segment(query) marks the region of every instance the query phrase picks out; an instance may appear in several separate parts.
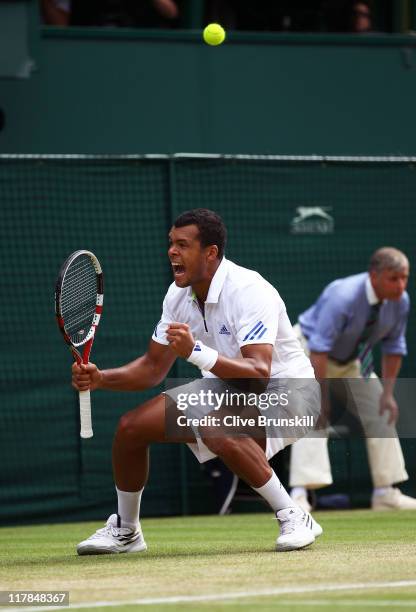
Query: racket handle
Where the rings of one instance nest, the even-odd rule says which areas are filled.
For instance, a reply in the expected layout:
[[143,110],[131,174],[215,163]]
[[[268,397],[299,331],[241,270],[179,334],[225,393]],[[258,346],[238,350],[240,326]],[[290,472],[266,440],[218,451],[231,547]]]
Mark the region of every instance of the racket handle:
[[84,391],[79,391],[80,409],[80,434],[81,438],[89,438],[93,437],[92,422],[91,411],[91,407],[90,390]]

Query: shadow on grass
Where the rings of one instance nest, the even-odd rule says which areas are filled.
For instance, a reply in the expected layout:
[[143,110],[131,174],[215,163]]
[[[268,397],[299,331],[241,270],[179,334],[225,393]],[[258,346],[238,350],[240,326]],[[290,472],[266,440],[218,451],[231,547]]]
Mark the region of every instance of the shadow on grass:
[[[285,553],[277,553],[273,548],[255,547],[251,548],[243,547],[236,547],[232,549],[219,546],[208,550],[197,550],[193,549],[172,551],[160,550],[155,549],[144,553],[108,554],[79,556],[75,553],[66,555],[51,555],[45,558],[39,556],[29,559],[12,559],[2,560],[0,564],[3,568],[10,567],[20,568],[39,567],[39,565],[46,567],[71,566],[76,567],[93,565],[95,566],[100,565],[104,566],[114,562],[116,558],[118,564],[130,564],[135,558],[141,564],[145,564],[164,559],[177,559],[192,558],[193,560],[219,556],[246,555],[248,559],[253,555],[263,554],[268,559],[277,555],[281,558],[285,557]],[[313,552],[313,548],[310,547],[296,551],[291,551],[291,555],[296,554],[309,554]]]

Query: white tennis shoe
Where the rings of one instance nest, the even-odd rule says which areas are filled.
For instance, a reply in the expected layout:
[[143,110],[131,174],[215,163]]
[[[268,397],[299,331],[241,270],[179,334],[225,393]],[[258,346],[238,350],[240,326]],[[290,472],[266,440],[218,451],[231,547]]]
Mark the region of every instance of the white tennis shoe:
[[311,515],[298,508],[290,507],[276,512],[276,517],[280,524],[280,534],[276,541],[276,550],[280,552],[300,549],[310,545],[315,541],[315,538],[320,536],[323,531],[321,526],[315,521]]
[[87,539],[79,543],[77,547],[77,553],[80,555],[88,555],[118,553],[136,552],[145,551],[147,548],[140,526],[134,530],[121,527],[120,518],[117,514],[112,514],[107,521],[106,526],[98,530],[91,536]]

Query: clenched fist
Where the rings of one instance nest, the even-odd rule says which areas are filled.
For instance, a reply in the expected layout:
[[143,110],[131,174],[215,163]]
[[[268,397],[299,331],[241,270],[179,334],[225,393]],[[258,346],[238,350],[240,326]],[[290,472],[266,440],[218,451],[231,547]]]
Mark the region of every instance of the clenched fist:
[[177,355],[184,358],[188,358],[192,352],[195,344],[195,340],[192,335],[187,324],[179,323],[174,322],[169,325],[166,335],[172,349]]
[[72,386],[78,391],[93,390],[99,388],[101,381],[101,372],[95,364],[91,363],[78,365],[76,362],[72,365]]

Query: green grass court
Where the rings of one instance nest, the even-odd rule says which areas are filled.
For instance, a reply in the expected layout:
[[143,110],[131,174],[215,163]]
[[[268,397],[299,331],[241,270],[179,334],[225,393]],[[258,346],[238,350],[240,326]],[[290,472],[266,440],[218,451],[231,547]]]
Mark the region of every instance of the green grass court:
[[132,610],[136,607],[157,610],[291,610],[332,610],[416,609],[416,515],[411,511],[376,513],[369,511],[315,513],[325,531],[313,546],[302,551],[277,554],[273,549],[277,531],[277,524],[269,513],[220,516],[200,516],[157,519],[144,519],[142,523],[149,549],[146,553],[81,557],[76,556],[75,544],[103,524],[99,523],[83,523],[6,528],[0,529],[0,586],[1,590],[69,590],[71,608],[83,603],[82,609]]

